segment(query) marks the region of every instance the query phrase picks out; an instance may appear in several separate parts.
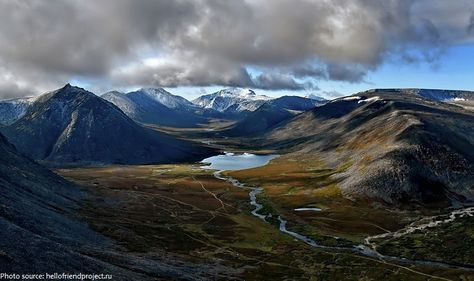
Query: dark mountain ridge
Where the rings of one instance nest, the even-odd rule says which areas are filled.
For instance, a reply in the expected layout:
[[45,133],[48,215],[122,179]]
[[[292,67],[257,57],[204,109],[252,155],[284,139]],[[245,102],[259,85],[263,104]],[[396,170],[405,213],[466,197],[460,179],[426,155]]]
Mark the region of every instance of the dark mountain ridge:
[[474,91],[456,90],[433,89],[413,88],[395,88],[391,89],[372,89],[365,92],[366,93],[371,93],[375,94],[379,93],[401,95],[408,95],[417,96],[436,101],[452,102],[463,101],[474,101]]
[[246,136],[255,135],[265,131],[275,126],[283,121],[293,117],[297,114],[311,109],[316,106],[324,104],[326,101],[319,101],[312,99],[295,96],[284,96],[267,101],[255,111],[247,113],[245,117],[237,122],[227,130],[223,132],[224,135],[229,136]]

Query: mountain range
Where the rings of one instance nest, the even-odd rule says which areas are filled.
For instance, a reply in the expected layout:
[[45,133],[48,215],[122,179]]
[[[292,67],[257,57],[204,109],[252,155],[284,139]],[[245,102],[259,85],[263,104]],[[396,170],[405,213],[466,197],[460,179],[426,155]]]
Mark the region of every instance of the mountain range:
[[[235,88],[225,89],[209,95],[204,95],[196,99],[191,102],[179,96],[174,95],[161,88],[147,88],[132,92],[124,93],[113,91],[100,96],[113,103],[132,119],[140,123],[176,127],[198,127],[204,125],[213,119],[221,119],[238,120],[245,119],[249,113],[256,111],[264,104],[275,103],[273,107],[278,112],[280,109],[301,111],[308,109],[324,102],[324,99],[315,100],[296,96],[290,96],[276,99],[261,95],[257,95],[254,91],[247,89]],[[275,116],[279,113],[275,112]]]
[[178,127],[194,127],[208,122],[208,118],[218,116],[218,112],[213,113],[212,110],[203,111],[197,106],[180,96],[173,95],[161,88],[147,88],[127,93],[115,92],[108,92],[100,97],[104,98],[117,106],[127,115],[134,120],[141,123]]
[[162,133],[146,128],[136,123],[113,104],[81,88],[68,85],[55,91],[42,95],[35,100],[21,118],[12,124],[0,129],[4,134],[21,152],[34,159],[52,163],[87,164],[102,164],[106,163],[129,164],[138,164],[189,161],[200,160],[205,155],[209,155],[213,150],[185,141],[180,140]]
[[[254,91],[247,89],[235,88],[225,89],[209,95],[204,95],[191,102],[180,96],[174,95],[161,88],[143,88],[136,91],[125,93],[113,91],[101,95],[102,98],[112,103],[125,113],[130,118],[139,123],[173,127],[198,127],[206,124],[213,119],[222,119],[239,120],[245,118],[246,114],[254,111],[264,104],[276,100],[276,106],[280,106],[286,109],[299,111],[308,109],[313,104],[323,104],[325,99],[312,95],[312,98],[303,98],[296,96],[275,99],[261,95],[256,95]],[[13,123],[22,117],[33,103],[37,97],[21,98],[0,101],[0,125],[6,126]]]

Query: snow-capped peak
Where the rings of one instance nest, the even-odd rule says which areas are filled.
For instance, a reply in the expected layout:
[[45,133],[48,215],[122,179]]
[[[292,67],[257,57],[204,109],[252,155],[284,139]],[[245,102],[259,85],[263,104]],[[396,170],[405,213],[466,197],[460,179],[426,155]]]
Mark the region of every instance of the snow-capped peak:
[[209,95],[204,95],[194,100],[193,99],[193,103],[201,107],[209,109],[213,109],[222,112],[230,112],[253,111],[262,105],[267,101],[273,99],[269,97],[264,95],[257,95],[253,90],[240,88],[227,88],[229,89],[224,89]]
[[253,90],[244,88],[228,88],[218,91],[219,92],[212,94],[215,95],[225,97],[232,97],[245,99],[252,100],[268,100],[273,99],[269,97],[264,95],[257,95]]

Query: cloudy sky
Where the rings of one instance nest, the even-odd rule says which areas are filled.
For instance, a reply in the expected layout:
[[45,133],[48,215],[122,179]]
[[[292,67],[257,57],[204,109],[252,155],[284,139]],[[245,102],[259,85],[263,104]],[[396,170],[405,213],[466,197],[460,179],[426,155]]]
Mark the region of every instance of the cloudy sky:
[[127,90],[143,87],[164,87],[173,92],[189,98],[224,87],[248,87],[273,96],[290,93],[301,95],[312,93],[328,96],[334,96],[377,87],[416,87],[466,89],[474,90],[474,0],[206,0],[17,0],[0,0],[0,98],[33,95],[57,88],[68,82],[84,87],[99,94],[112,89]]

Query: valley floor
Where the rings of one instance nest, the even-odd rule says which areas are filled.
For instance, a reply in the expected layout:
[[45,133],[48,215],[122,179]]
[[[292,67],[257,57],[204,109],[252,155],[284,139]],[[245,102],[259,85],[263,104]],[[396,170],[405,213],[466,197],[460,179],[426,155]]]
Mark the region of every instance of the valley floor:
[[[90,168],[60,169],[57,173],[77,183],[88,191],[89,196],[77,212],[77,216],[88,223],[93,229],[117,242],[115,249],[95,249],[93,256],[103,261],[140,274],[151,279],[226,280],[230,279],[255,280],[444,280],[474,280],[472,245],[474,245],[474,218],[470,216],[463,217],[451,224],[408,234],[401,239],[376,240],[377,250],[384,254],[412,259],[441,261],[455,266],[392,261],[361,254],[353,251],[315,248],[279,231],[277,215],[288,220],[287,228],[310,237],[322,245],[348,248],[363,243],[366,237],[398,230],[429,214],[397,211],[371,207],[343,198],[329,176],[335,172],[314,159],[301,159],[297,161],[281,156],[264,167],[223,174],[233,177],[250,186],[258,186],[263,188],[257,199],[265,207],[259,212],[268,216],[266,222],[252,215],[253,206],[249,203],[249,190],[237,187],[213,176],[213,171],[201,169],[198,164],[143,166],[113,166]],[[294,208],[320,208],[322,211],[295,211]],[[126,264],[116,256],[129,257]],[[442,246],[449,240],[449,247]]]

